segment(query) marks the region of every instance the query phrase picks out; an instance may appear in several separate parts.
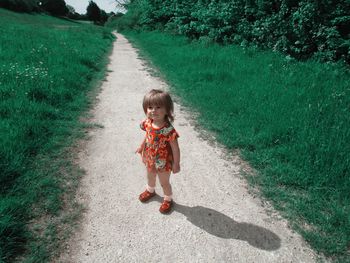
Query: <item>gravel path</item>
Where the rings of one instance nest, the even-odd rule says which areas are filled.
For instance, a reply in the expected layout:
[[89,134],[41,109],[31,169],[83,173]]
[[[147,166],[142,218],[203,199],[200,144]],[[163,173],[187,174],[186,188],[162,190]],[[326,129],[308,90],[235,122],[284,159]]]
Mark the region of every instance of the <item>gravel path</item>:
[[315,262],[315,256],[302,239],[288,227],[287,222],[269,209],[259,199],[248,193],[246,182],[240,176],[242,163],[237,156],[228,156],[221,147],[203,138],[194,127],[192,118],[180,104],[175,105],[176,120],[174,125],[180,135],[179,141],[181,152],[181,172],[171,177],[175,203],[174,211],[167,216],[157,212],[163,195],[158,183],[156,190],[158,196],[148,203],[144,204],[138,201],[138,196],[145,186],[144,168],[139,156],[133,153],[145,135],[139,128],[139,123],[144,117],[141,104],[143,96],[150,88],[166,88],[163,82],[151,76],[144,64],[138,57],[137,52],[123,36],[118,33],[109,67],[111,71],[103,85],[94,110],[94,122],[101,124],[104,128],[92,130],[90,139],[80,152],[80,166],[87,171],[80,188],[80,199],[87,207],[82,223],[81,229],[71,241],[70,245],[60,259],[61,262],[241,262]]

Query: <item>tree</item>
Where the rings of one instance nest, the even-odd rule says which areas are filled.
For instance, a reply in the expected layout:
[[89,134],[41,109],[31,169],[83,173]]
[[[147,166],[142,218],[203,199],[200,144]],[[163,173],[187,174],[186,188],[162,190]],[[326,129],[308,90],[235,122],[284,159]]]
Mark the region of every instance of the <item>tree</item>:
[[108,15],[104,10],[101,10],[101,16],[100,20],[101,24],[105,24],[108,19],[109,16]]
[[87,8],[87,16],[89,20],[94,21],[95,24],[101,20],[101,11],[97,4],[91,0],[90,0],[89,4]]
[[64,0],[42,0],[41,2],[41,6],[44,10],[48,12],[52,15],[58,16],[62,16],[66,15],[69,11]]
[[37,12],[41,9],[38,7],[37,0],[15,0],[17,1],[11,0],[0,0],[0,8],[3,8],[18,12]]
[[71,5],[66,5],[67,8],[69,12],[69,14],[74,14],[75,12],[74,6],[73,8]]
[[121,11],[123,11],[120,13],[125,13],[127,9],[127,5],[131,3],[129,2],[133,2],[130,0],[115,0],[116,4],[116,8],[120,10]]

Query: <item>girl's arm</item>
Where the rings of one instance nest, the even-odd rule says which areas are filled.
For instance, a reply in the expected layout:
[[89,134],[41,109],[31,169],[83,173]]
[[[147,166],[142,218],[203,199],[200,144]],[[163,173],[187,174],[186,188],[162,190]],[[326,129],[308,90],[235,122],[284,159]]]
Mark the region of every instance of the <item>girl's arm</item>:
[[173,156],[173,165],[172,169],[174,174],[179,172],[180,170],[180,152],[179,145],[177,139],[174,140],[169,142],[172,150]]
[[146,137],[145,136],[141,144],[137,149],[135,153],[137,153],[141,154],[143,149],[144,149],[145,144],[146,140]]

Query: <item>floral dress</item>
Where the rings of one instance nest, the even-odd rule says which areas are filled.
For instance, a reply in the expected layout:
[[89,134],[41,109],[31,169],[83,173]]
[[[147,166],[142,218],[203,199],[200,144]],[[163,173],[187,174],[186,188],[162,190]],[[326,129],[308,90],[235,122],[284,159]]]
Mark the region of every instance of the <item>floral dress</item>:
[[169,142],[174,140],[180,137],[174,128],[171,123],[166,123],[163,127],[157,128],[152,127],[152,119],[147,119],[141,122],[140,127],[142,130],[146,131],[146,138],[144,147],[141,154],[142,156],[142,160],[145,164],[148,171],[159,172],[167,172],[172,171],[172,167],[173,159],[172,151]]

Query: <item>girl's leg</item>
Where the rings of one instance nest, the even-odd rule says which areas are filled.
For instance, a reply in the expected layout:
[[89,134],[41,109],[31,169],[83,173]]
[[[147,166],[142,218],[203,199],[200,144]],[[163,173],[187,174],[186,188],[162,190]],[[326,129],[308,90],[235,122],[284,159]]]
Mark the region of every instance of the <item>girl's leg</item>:
[[172,197],[172,188],[170,182],[170,176],[171,172],[161,172],[163,173],[158,173],[159,180],[161,185],[162,186],[165,197],[165,200],[170,201],[171,201]]
[[156,178],[156,174],[155,172],[147,171],[147,183],[146,190],[139,195],[139,199],[141,202],[145,202],[152,198],[154,195],[155,197],[155,190]]
[[147,181],[148,187],[147,187],[149,192],[154,192],[154,189],[156,185],[156,172],[151,171],[147,171]]

